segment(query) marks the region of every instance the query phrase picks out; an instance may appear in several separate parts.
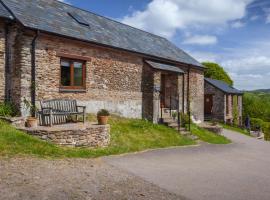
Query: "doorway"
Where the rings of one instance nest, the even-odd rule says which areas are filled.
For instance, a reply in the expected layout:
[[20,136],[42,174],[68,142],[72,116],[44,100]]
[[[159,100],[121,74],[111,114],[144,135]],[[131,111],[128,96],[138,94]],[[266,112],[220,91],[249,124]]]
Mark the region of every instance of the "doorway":
[[213,105],[213,95],[209,94],[206,94],[205,97],[204,101],[205,109],[205,115],[212,115]]

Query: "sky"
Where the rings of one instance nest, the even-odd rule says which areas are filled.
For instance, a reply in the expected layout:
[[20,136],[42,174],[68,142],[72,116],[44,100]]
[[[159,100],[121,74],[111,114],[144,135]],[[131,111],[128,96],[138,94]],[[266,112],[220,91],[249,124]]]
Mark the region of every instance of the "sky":
[[245,90],[249,90],[270,88],[270,0],[62,0],[62,1],[121,22],[164,37],[168,39],[180,48],[188,53],[200,62],[206,61],[219,63],[230,75],[234,81],[234,86],[239,89]]

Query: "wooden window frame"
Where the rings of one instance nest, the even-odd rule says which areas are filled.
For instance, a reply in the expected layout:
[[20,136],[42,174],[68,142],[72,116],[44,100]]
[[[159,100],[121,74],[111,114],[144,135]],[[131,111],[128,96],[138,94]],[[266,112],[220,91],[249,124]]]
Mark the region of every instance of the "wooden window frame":
[[[86,65],[87,61],[78,59],[69,58],[65,57],[61,57],[60,60],[60,89],[67,90],[85,90],[86,88]],[[62,69],[61,71],[62,64],[61,66],[62,61],[68,61],[70,64],[70,83],[71,81],[70,86],[63,86],[62,83]],[[82,63],[82,85],[80,86],[74,86],[74,62],[77,62]]]

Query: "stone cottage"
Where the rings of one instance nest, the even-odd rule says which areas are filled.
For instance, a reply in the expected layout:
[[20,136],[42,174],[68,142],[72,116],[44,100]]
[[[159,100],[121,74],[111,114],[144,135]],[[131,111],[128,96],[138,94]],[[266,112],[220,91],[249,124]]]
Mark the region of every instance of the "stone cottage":
[[205,99],[204,101],[205,107],[204,111],[205,115],[205,120],[212,120],[210,119],[218,120],[225,123],[229,123],[231,124],[233,122],[234,116],[238,118],[238,124],[241,125],[242,123],[242,100],[243,92],[236,89],[232,87],[226,83],[222,81],[206,78],[205,79]]
[[30,112],[25,107],[23,101],[25,99],[37,105],[40,100],[60,98],[77,99],[81,105],[87,106],[87,112],[96,113],[99,109],[104,108],[123,116],[133,118],[145,118],[156,123],[160,117],[160,106],[178,109],[186,113],[190,110],[195,119],[203,121],[204,115],[204,85],[203,66],[189,55],[175,46],[166,39],[112,20],[72,6],[55,0],[0,0],[0,101],[12,101],[20,111],[21,115],[26,115]]

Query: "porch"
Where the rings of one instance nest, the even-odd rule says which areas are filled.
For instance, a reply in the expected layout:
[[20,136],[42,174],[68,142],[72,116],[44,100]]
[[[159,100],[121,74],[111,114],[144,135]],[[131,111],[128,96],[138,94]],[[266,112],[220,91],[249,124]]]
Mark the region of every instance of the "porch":
[[153,122],[156,123],[172,124],[174,128],[180,130],[181,125],[180,122],[181,122],[180,117],[181,113],[189,114],[189,108],[188,104],[189,100],[189,72],[185,73],[180,67],[148,61],[146,62],[152,69],[152,74],[153,78],[152,85],[152,100],[153,104],[151,117]]

